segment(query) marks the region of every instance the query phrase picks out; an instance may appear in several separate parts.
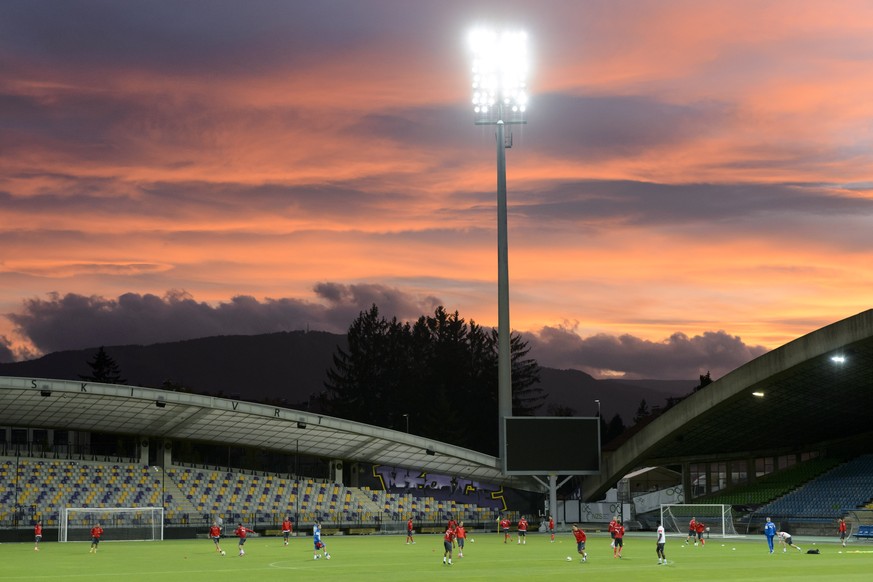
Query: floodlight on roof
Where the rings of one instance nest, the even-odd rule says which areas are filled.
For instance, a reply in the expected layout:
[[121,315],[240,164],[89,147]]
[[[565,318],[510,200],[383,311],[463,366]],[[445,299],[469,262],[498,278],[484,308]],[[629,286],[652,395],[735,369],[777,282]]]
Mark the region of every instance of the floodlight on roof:
[[[500,117],[502,108],[504,113],[513,112],[517,115],[525,111],[528,103],[527,88],[528,65],[527,34],[523,31],[505,31],[500,33],[487,29],[481,28],[470,31],[469,44],[473,55],[472,72],[473,104],[474,112],[480,115],[496,114]],[[501,107],[493,107],[498,103]]]
[[752,392],[752,395],[759,398],[763,398],[765,395],[766,394],[762,391],[755,391],[757,392]]
[[846,357],[842,355],[835,355],[830,358],[832,362],[836,363],[841,364],[846,362]]

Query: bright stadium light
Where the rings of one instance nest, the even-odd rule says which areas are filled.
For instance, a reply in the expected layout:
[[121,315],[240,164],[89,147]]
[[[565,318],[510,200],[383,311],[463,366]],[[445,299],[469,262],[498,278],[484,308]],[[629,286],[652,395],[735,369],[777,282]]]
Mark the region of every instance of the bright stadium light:
[[842,355],[835,355],[830,358],[832,362],[839,364],[845,363],[846,361],[846,357]]
[[755,391],[757,392],[752,392],[752,395],[758,398],[763,398],[765,395],[765,393],[761,391]]
[[527,81],[528,69],[527,34],[520,31],[497,32],[479,28],[469,34],[469,45],[472,52],[472,104],[476,125],[496,125],[497,174],[498,313],[498,403],[499,455],[502,465],[502,471],[506,474],[506,432],[504,420],[512,415],[511,366],[507,224],[507,205],[505,149],[512,147],[512,134],[506,132],[506,125],[526,123],[523,118],[529,102]]
[[527,108],[529,99],[527,91],[528,62],[527,45],[527,34],[522,31],[507,31],[500,33],[485,29],[476,29],[470,33],[469,42],[473,56],[472,69],[473,109],[478,121],[493,123],[509,114],[516,118],[520,118]]

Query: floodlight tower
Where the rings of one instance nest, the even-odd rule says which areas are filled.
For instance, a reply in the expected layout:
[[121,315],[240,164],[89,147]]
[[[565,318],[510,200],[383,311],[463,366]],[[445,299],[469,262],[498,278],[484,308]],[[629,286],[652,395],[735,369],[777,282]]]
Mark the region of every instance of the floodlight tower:
[[505,149],[512,146],[512,133],[506,131],[506,125],[525,123],[524,116],[528,102],[527,85],[527,34],[520,31],[507,31],[500,33],[491,30],[477,29],[470,34],[470,43],[473,54],[472,77],[473,96],[472,100],[476,125],[496,125],[497,177],[498,282],[498,396],[499,452],[503,472],[506,473],[506,451],[505,418],[512,415],[511,365],[507,225],[507,203]]

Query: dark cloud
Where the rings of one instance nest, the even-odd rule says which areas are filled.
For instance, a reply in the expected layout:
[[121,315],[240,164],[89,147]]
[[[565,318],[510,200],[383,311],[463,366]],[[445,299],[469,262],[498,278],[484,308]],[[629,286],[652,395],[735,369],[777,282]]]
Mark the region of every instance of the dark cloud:
[[627,334],[618,336],[603,334],[582,338],[571,331],[557,327],[545,327],[537,333],[529,335],[532,355],[536,357],[541,365],[563,369],[572,368],[584,370],[598,377],[605,372],[618,372],[629,378],[668,379],[695,378],[710,371],[713,378],[717,378],[759,356],[767,351],[765,347],[745,345],[740,337],[730,335],[723,331],[709,332],[692,337],[679,332],[660,342],[646,340]]
[[[33,299],[24,302],[23,311],[5,316],[14,324],[16,334],[27,338],[43,353],[105,345],[149,344],[220,335],[249,335],[309,328],[343,334],[356,316],[375,302],[386,317],[396,316],[402,320],[413,319],[426,312],[430,312],[441,302],[432,296],[418,300],[408,294],[380,285],[345,285],[323,283],[316,286],[316,293],[325,303],[317,303],[294,299],[266,299],[261,301],[249,296],[236,296],[228,302],[213,305],[197,301],[187,293],[180,291],[169,292],[164,297],[148,294],[127,293],[115,299],[75,294],[50,294],[47,299]],[[0,347],[0,359],[6,353]]]
[[0,335],[0,363],[9,363],[13,362],[17,360],[13,351],[12,347],[12,343],[5,335]]
[[523,202],[512,208],[514,213],[536,219],[596,222],[605,220],[633,224],[706,224],[712,227],[726,224],[731,227],[741,220],[760,222],[769,231],[780,226],[771,222],[772,217],[778,214],[782,222],[790,221],[793,217],[852,216],[873,215],[873,200],[862,198],[853,193],[818,184],[667,184],[630,181],[580,181],[547,184],[540,190],[514,193],[516,198],[523,198]]
[[[317,284],[314,290],[321,302],[310,302],[294,299],[266,299],[261,301],[249,296],[238,296],[216,306],[199,302],[183,291],[168,292],[164,297],[148,294],[127,293],[115,299],[74,294],[51,294],[45,299],[35,299],[25,302],[22,312],[6,315],[16,326],[16,333],[29,339],[43,353],[104,345],[149,344],[220,335],[248,335],[311,328],[343,334],[360,312],[375,303],[385,317],[414,322],[420,315],[431,313],[442,302],[434,296],[416,297],[398,289],[380,285],[351,285],[326,282]],[[740,338],[721,331],[690,337],[678,332],[662,342],[647,341],[627,334],[619,336],[600,334],[585,339],[563,328],[546,327],[538,332],[524,332],[524,336],[530,343],[532,356],[547,367],[581,369],[598,376],[606,372],[618,372],[629,378],[667,379],[694,378],[709,371],[717,378],[765,352],[762,346],[746,346]],[[0,337],[0,363],[17,360],[6,337]]]
[[537,129],[524,133],[524,146],[556,156],[593,160],[635,156],[645,151],[663,146],[698,140],[702,137],[718,133],[721,128],[732,121],[733,114],[729,106],[718,102],[702,102],[687,104],[664,103],[652,97],[611,95],[601,96],[578,96],[562,94],[549,94],[536,96],[536,107],[532,107],[528,116],[530,125]]

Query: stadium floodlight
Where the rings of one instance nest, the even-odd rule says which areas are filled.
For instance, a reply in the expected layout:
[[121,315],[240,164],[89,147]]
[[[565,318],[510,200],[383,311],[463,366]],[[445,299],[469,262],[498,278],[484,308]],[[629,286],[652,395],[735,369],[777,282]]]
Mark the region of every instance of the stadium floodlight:
[[832,362],[839,364],[845,363],[846,359],[846,357],[841,355],[835,355],[830,358]]
[[486,123],[492,123],[507,116],[520,119],[527,108],[529,99],[527,81],[528,72],[527,35],[524,31],[504,31],[499,33],[492,30],[479,28],[472,31],[469,38],[470,45],[473,55],[472,71],[473,109],[478,118]]
[[757,392],[752,392],[752,395],[759,398],[763,398],[765,395],[765,393],[761,391],[755,391]]
[[506,439],[504,419],[512,415],[510,323],[509,318],[509,294],[505,149],[512,146],[512,133],[506,134],[505,129],[506,124],[523,124],[529,100],[527,83],[528,67],[527,33],[520,31],[499,32],[481,28],[470,32],[469,42],[473,57],[472,73],[473,107],[476,125],[496,125],[497,173],[498,312],[498,405],[499,451],[503,473],[506,474]]

